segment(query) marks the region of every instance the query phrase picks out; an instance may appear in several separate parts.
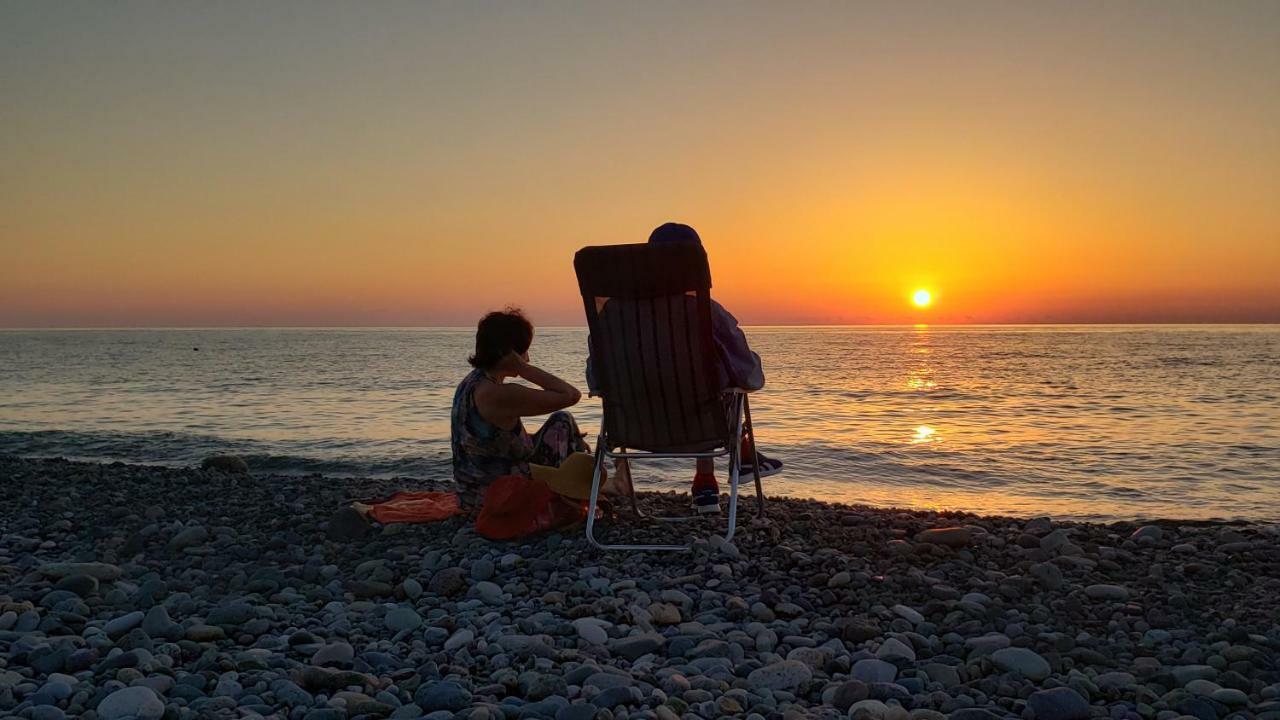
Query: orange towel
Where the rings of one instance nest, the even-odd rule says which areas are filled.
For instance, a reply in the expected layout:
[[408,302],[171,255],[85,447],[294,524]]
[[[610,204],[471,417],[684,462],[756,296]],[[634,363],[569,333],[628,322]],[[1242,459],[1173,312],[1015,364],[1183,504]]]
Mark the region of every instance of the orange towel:
[[397,493],[387,500],[370,506],[369,516],[381,524],[434,522],[446,519],[460,513],[459,499],[454,492],[409,492],[403,491]]

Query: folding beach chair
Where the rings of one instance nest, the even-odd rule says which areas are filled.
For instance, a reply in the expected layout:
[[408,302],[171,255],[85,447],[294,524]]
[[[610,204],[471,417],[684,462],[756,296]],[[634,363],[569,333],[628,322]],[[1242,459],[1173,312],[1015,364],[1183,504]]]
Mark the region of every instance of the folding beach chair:
[[[688,550],[690,545],[601,544],[594,536],[596,511],[606,458],[627,458],[629,462],[653,458],[712,458],[729,456],[729,501],[726,540],[732,540],[736,527],[741,441],[744,433],[754,441],[747,392],[737,389],[723,392],[712,326],[710,272],[705,251],[697,244],[631,244],[583,248],[575,256],[575,266],[591,336],[593,372],[603,404],[603,423],[598,443],[586,530],[588,541],[603,549],[652,550]],[[758,457],[753,464],[759,513],[765,512]],[[656,518],[665,521],[691,520],[682,518]],[[637,508],[633,486],[630,503]]]

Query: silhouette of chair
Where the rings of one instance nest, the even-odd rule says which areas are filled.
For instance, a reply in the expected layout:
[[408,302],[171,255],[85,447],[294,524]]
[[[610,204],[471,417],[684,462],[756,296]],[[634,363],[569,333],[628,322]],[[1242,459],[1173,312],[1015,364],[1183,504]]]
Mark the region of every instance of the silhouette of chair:
[[[747,391],[739,389],[723,390],[712,325],[710,272],[705,251],[697,244],[632,244],[584,248],[576,253],[574,263],[591,335],[592,370],[603,405],[603,423],[597,446],[586,531],[590,543],[604,549],[649,550],[688,550],[691,545],[601,544],[594,535],[595,517],[606,458],[625,458],[630,462],[662,458],[729,458],[728,526],[723,539],[730,541],[735,533],[743,433],[754,442]],[[765,512],[758,457],[753,466],[759,514]],[[630,492],[632,507],[637,508],[633,484]],[[684,521],[692,517],[667,518],[662,521]]]

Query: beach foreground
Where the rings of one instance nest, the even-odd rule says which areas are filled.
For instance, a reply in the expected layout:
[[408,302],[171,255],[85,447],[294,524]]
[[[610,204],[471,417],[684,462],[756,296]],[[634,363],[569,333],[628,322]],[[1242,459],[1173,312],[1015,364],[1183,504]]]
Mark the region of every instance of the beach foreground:
[[[371,529],[330,524],[340,506],[407,487],[397,481],[227,474],[211,471],[16,459],[0,459],[0,714],[50,720],[62,717],[354,717],[515,718],[833,717],[1073,720],[1077,718],[1280,718],[1280,537],[1274,527],[1167,523],[1103,525],[874,509],[789,499],[771,500],[765,520],[754,519],[749,497],[734,546],[706,542],[684,554],[602,553],[589,548],[578,530],[512,543],[485,542],[462,521]],[[645,503],[683,511],[688,500],[678,495],[646,495]],[[672,527],[646,527],[632,536],[671,540]],[[683,525],[705,537],[716,525]]]

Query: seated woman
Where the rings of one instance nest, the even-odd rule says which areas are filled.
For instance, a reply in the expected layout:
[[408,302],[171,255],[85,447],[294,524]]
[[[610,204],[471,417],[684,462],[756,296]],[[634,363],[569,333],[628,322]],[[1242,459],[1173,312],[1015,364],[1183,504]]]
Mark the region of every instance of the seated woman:
[[[531,476],[530,463],[557,467],[574,452],[590,452],[571,414],[563,410],[579,402],[582,393],[564,380],[530,364],[528,351],[533,339],[533,327],[518,309],[488,313],[477,325],[475,353],[468,359],[474,369],[458,385],[451,408],[451,439],[454,475],[462,511],[473,514],[479,510],[488,486],[498,477],[509,475]],[[521,418],[551,413],[549,418],[533,436],[527,434]],[[520,378],[534,385],[537,389],[505,381],[509,378]]]

